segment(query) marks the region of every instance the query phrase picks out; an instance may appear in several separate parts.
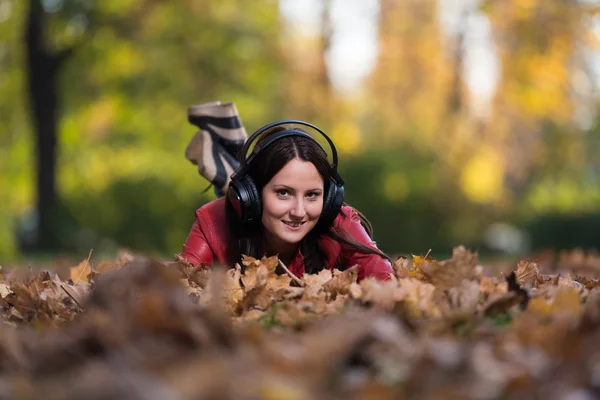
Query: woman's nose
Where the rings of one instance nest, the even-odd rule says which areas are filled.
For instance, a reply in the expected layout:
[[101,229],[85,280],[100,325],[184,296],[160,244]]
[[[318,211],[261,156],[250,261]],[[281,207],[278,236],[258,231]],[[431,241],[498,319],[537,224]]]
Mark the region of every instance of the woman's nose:
[[290,211],[290,215],[297,218],[302,218],[304,217],[306,213],[303,201],[301,200],[297,200],[294,205]]

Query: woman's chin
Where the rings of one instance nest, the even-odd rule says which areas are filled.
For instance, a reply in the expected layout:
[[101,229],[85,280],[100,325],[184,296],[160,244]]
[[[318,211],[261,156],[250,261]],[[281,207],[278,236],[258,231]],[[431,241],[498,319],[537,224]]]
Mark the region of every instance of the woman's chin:
[[281,232],[278,236],[283,242],[291,244],[297,244],[304,238],[305,234],[306,233],[300,232]]

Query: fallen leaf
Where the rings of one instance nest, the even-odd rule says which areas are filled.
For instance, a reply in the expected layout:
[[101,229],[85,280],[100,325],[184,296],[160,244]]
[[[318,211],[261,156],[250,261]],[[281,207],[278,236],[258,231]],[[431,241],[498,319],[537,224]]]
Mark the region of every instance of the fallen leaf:
[[333,278],[333,274],[332,270],[327,269],[323,269],[317,274],[308,274],[304,275],[303,280],[306,286],[305,287],[303,299],[309,299],[313,297],[317,297],[318,293],[324,290],[323,285]]
[[402,287],[406,293],[404,298],[404,302],[408,307],[409,311],[416,316],[440,316],[441,314],[439,309],[434,300],[434,295],[436,287],[428,283],[412,278],[400,280],[401,289]]
[[92,271],[89,263],[89,259],[85,259],[76,266],[70,268],[70,280],[75,284],[81,282],[89,283],[89,276]]
[[467,250],[463,246],[459,246],[453,249],[453,255],[451,259],[439,262],[431,261],[427,261],[420,264],[420,269],[429,281],[434,285],[438,287],[450,287],[460,285],[463,280],[470,280],[475,279],[479,276],[480,272],[478,268],[478,255]]
[[240,282],[241,273],[239,265],[235,265],[237,266],[226,271],[225,285],[224,292],[226,302],[229,306],[231,310],[235,310],[240,303],[241,303],[244,296],[244,290],[241,285]]
[[357,282],[358,272],[358,265],[356,265],[343,271],[335,270],[333,272],[333,278],[328,281],[323,285],[323,289],[330,293],[334,297],[338,294],[348,294],[351,284]]
[[350,290],[354,298],[359,299],[363,302],[375,305],[384,309],[389,310],[393,309],[396,304],[402,301],[407,297],[407,293],[406,289],[398,285],[398,283],[393,281],[380,281],[373,278],[365,278],[358,284],[354,283]]
[[12,292],[9,287],[9,286],[3,283],[0,283],[0,298],[3,298],[7,296],[12,293]]
[[474,314],[478,305],[480,292],[479,287],[479,283],[476,281],[463,280],[459,286],[457,286],[445,289],[438,288],[434,296],[439,309],[446,315],[459,315]]
[[538,269],[538,265],[534,262],[527,260],[522,260],[517,264],[516,277],[519,284],[530,283],[533,287],[537,288],[543,280]]

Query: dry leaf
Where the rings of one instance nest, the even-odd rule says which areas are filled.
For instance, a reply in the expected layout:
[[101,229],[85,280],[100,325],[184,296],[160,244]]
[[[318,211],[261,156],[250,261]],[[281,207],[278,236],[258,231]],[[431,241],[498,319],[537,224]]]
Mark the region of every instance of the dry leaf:
[[493,316],[506,313],[512,308],[517,305],[521,303],[521,297],[514,290],[509,292],[500,294],[493,294],[488,300],[482,307],[482,313],[486,316]]
[[89,258],[81,262],[76,266],[70,268],[70,280],[75,284],[81,282],[85,283],[89,283],[89,276],[92,271],[91,267],[89,263]]
[[436,289],[433,285],[411,278],[400,280],[401,288],[405,291],[406,295],[404,301],[411,313],[416,316],[426,315],[427,316],[440,316],[440,311],[434,300],[434,293]]
[[475,313],[479,300],[480,291],[478,282],[475,281],[463,280],[459,286],[443,289],[437,288],[435,295],[436,302],[442,312],[447,315],[453,314],[454,315],[460,314],[462,315]]
[[486,276],[482,276],[479,283],[481,293],[487,296],[491,295],[500,294],[506,293],[508,288],[506,281],[502,280],[500,283]]
[[338,294],[349,294],[349,289],[351,284],[356,282],[357,280],[359,269],[358,265],[356,265],[343,271],[335,270],[333,272],[333,278],[328,281],[323,285],[323,289],[330,293],[334,297]]
[[306,284],[303,299],[309,299],[314,297],[318,297],[319,292],[323,291],[323,285],[333,278],[333,274],[332,270],[327,269],[323,269],[317,274],[308,274],[303,277],[303,281]]
[[375,305],[384,309],[391,310],[398,303],[406,299],[407,293],[404,288],[399,286],[397,282],[391,281],[386,281],[382,282],[372,278],[365,278],[358,284],[354,283],[350,290],[354,298],[362,300],[363,302]]
[[[325,270],[303,277],[305,287],[291,287],[289,275],[278,275],[277,258],[245,259],[230,270],[189,266],[169,267],[126,254],[125,261],[110,262],[96,271],[79,271],[72,284],[61,281],[57,274],[31,271],[0,278],[0,377],[20,390],[23,398],[42,398],[51,392],[62,398],[79,398],[104,393],[113,398],[144,397],[219,398],[347,398],[352,397],[421,398],[532,398],[565,397],[578,388],[597,387],[597,328],[600,324],[600,294],[595,278],[584,274],[596,260],[578,253],[569,260],[574,265],[586,265],[575,275],[556,270],[554,276],[542,275],[538,268],[523,260],[504,281],[501,275],[482,276],[476,255],[458,247],[450,260],[436,261],[422,257],[395,260],[396,279],[383,282],[370,277],[356,283],[356,270]],[[93,277],[91,284],[78,275]],[[235,376],[238,384],[231,385],[231,376]],[[123,389],[121,377],[129,382]]]
[[463,280],[469,280],[476,279],[480,274],[478,267],[478,254],[467,251],[462,245],[453,249],[453,254],[452,259],[439,262],[423,262],[420,266],[421,270],[427,279],[434,285],[442,288],[446,288],[460,285]]
[[227,270],[226,274],[224,294],[227,302],[231,310],[235,310],[242,300],[244,296],[244,290],[241,285],[240,282],[241,273],[239,265],[235,265],[237,267]]
[[7,284],[1,283],[0,284],[0,298],[3,298],[7,296],[12,293],[12,292]]
[[541,277],[539,272],[538,265],[534,262],[527,260],[523,260],[518,263],[516,273],[517,281],[521,284],[526,283],[530,283],[533,287],[537,288],[542,281],[543,283],[543,278]]

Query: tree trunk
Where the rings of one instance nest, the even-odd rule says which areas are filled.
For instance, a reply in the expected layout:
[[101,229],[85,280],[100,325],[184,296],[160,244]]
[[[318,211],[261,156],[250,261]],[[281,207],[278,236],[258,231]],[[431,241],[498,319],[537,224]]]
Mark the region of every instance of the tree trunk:
[[56,172],[58,115],[59,111],[57,83],[57,78],[59,67],[68,52],[59,53],[50,51],[44,44],[44,13],[39,0],[30,0],[25,36],[27,49],[27,61],[28,93],[35,138],[36,181],[37,193],[37,206],[38,224],[36,250],[48,251],[58,249],[60,239],[56,233],[56,222],[54,217],[57,210]]

